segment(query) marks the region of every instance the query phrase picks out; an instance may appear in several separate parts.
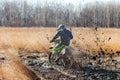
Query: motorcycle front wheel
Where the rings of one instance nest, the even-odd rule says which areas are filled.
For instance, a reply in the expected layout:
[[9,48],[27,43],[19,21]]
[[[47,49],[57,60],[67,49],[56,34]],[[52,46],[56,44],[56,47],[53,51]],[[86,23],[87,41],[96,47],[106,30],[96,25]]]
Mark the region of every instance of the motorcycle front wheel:
[[[65,56],[63,57],[63,56],[59,56],[59,59],[57,55],[51,53],[49,54],[49,63],[54,65],[55,64],[60,66],[63,66],[63,67],[69,67],[70,66],[70,59],[68,57],[66,57]],[[57,59],[58,59],[58,60]],[[57,60],[57,61],[56,60]]]
[[48,59],[49,61],[49,63],[54,64],[56,59],[56,56],[53,54],[51,53],[53,52],[49,53]]

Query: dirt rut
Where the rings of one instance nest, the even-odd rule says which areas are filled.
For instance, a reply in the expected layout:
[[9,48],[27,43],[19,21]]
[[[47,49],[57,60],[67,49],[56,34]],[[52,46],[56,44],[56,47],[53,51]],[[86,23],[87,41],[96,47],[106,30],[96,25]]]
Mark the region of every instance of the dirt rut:
[[40,77],[41,76],[39,76],[29,68],[25,65],[22,63],[21,62],[19,58],[14,54],[8,51],[0,51],[0,80],[41,80]]

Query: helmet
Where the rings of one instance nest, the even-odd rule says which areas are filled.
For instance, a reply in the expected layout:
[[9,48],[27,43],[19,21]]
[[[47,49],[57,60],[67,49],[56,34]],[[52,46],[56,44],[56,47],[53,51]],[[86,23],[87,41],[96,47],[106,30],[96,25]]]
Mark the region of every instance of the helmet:
[[59,25],[57,30],[64,29],[65,27],[65,25],[61,24]]

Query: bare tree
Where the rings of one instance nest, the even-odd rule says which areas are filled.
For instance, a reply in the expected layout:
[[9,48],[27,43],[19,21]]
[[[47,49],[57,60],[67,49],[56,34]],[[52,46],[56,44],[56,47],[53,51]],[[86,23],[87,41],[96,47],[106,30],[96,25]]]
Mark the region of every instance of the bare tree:
[[37,4],[33,5],[28,3],[27,1],[23,0],[12,0],[14,1],[3,0],[0,4],[0,25],[5,26],[57,26],[62,23],[67,25],[68,26],[86,27],[119,27],[120,25],[120,11],[119,7],[120,1],[114,1],[105,3],[101,1],[96,1],[96,2],[92,4],[88,3],[89,4],[84,4],[84,6],[83,8],[81,1],[79,5],[80,6],[76,6],[71,3],[62,4],[57,2],[58,1],[48,2],[47,0],[43,2],[42,2],[39,0],[37,0]]

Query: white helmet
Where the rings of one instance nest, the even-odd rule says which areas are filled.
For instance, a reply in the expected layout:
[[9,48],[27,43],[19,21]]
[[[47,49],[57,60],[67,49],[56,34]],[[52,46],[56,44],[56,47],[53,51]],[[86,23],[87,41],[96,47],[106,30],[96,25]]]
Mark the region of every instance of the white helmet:
[[65,25],[61,24],[59,25],[57,30],[64,29],[65,27]]

